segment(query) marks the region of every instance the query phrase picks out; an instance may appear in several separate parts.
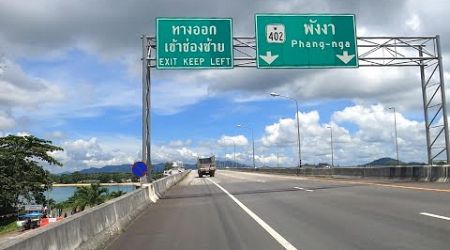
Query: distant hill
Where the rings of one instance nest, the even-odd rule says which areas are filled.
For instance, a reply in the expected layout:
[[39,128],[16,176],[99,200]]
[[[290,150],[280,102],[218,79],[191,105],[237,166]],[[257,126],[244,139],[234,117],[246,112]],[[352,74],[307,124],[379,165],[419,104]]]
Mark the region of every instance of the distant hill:
[[120,165],[110,165],[98,168],[93,167],[86,169],[81,170],[78,172],[83,173],[109,173],[118,172],[131,173],[131,164],[124,164]]
[[[131,168],[132,168],[132,164],[123,164],[119,165],[109,165],[102,167],[93,167],[85,169],[78,171],[81,173],[114,173],[112,172],[121,173],[132,173]],[[157,164],[153,164],[153,171],[156,172],[160,172],[164,171],[165,163],[159,163]],[[197,165],[193,164],[184,164],[185,169],[195,169]],[[66,173],[70,173],[68,172],[63,172]]]
[[400,160],[397,164],[397,160],[392,158],[386,157],[385,157],[373,161],[369,163],[365,164],[365,166],[378,166],[395,165],[404,165],[407,163],[405,163],[401,161]]
[[[393,165],[397,165],[397,160],[392,158],[386,157],[385,157],[373,161],[362,166],[384,166]],[[421,162],[411,162],[407,163],[400,161],[399,161],[398,165],[406,165],[415,166],[426,165],[425,163]]]
[[[109,165],[102,167],[98,167],[100,168],[93,167],[86,169],[81,170],[78,172],[83,173],[111,173],[115,172],[132,173],[131,168],[132,168],[132,164],[124,164],[120,165]],[[162,172],[164,169],[164,163],[160,163],[158,164],[154,164],[153,167],[153,171],[156,172]]]
[[[132,164],[123,164],[119,165],[109,165],[102,167],[93,167],[81,170],[78,172],[87,174],[94,173],[132,173],[131,168],[132,168]],[[251,167],[249,166],[244,164],[236,163],[236,164],[232,161],[216,161],[216,165],[220,168],[223,168],[227,166],[231,168],[237,167],[242,168]],[[153,171],[156,172],[160,172],[164,171],[165,163],[159,163],[157,164],[153,164]],[[193,164],[185,163],[184,166],[185,169],[196,169],[196,164]],[[70,172],[63,172],[65,173],[60,173],[63,174],[70,174]]]

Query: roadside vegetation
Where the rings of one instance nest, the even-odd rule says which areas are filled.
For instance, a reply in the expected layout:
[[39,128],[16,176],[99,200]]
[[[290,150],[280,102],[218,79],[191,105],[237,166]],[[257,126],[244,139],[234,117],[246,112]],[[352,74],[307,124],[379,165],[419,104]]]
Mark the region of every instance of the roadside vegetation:
[[[121,172],[117,173],[81,173],[77,171],[72,173],[64,174],[56,175],[58,174],[51,174],[50,178],[53,184],[66,184],[89,183],[120,183],[135,182],[139,182],[139,178],[134,175],[135,174],[129,173],[125,173]],[[157,172],[152,174],[153,179],[158,179],[164,176],[162,172]]]
[[[28,204],[42,204],[52,210],[57,211],[56,215],[63,216],[64,214],[69,215],[100,204],[106,201],[122,195],[126,193],[122,191],[117,191],[109,193],[107,189],[98,184],[114,182],[118,183],[127,182],[137,182],[140,180],[130,173],[94,173],[84,174],[77,172],[69,174],[55,175],[44,169],[42,165],[49,165],[62,166],[62,163],[53,157],[54,153],[58,151],[63,151],[62,147],[54,146],[50,140],[41,139],[31,135],[21,136],[9,135],[0,138],[0,234],[17,230],[16,221],[18,213],[23,213],[23,205]],[[44,193],[49,190],[54,183],[91,183],[90,186],[77,187],[74,195],[64,202],[57,203],[51,199],[46,199]],[[157,179],[162,177],[162,173],[153,173],[153,179]]]
[[52,173],[50,177],[53,183],[62,184],[88,183],[108,183],[112,182],[116,183],[135,182],[139,182],[139,178],[137,178],[134,174],[130,173],[81,173],[77,171],[69,174],[62,174],[58,175]]
[[1,220],[0,221],[0,235],[16,231],[18,228],[16,222],[16,218],[14,217],[8,217],[10,218],[5,218]]
[[61,216],[68,215],[83,211],[89,207],[93,207],[97,205],[101,204],[108,200],[116,198],[122,195],[126,194],[126,192],[120,190],[118,191],[108,192],[107,188],[100,186],[100,184],[92,184],[89,186],[85,186],[77,187],[75,193],[65,201],[56,204],[52,207],[56,210],[56,215]]
[[42,168],[41,164],[63,166],[60,162],[53,158],[50,153],[63,150],[62,148],[52,145],[52,142],[32,136],[21,136],[9,135],[5,137],[0,137],[0,218],[6,218],[3,216],[17,213],[21,206],[26,203],[45,204],[45,193],[51,186],[50,173]]

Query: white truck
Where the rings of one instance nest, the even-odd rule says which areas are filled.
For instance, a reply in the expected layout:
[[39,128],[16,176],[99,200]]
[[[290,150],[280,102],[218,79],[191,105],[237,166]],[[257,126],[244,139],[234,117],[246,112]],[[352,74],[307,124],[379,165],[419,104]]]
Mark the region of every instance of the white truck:
[[197,163],[197,168],[199,177],[202,178],[204,174],[205,176],[207,173],[210,177],[214,177],[216,169],[215,155],[210,157],[206,158],[198,158]]

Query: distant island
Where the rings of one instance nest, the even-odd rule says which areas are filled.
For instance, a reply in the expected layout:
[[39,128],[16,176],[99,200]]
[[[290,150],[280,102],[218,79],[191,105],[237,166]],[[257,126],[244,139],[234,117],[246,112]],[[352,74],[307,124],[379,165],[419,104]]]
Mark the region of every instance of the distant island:
[[426,165],[425,163],[415,162],[411,162],[407,163],[402,161],[397,162],[397,160],[392,158],[387,157],[383,157],[383,158],[378,159],[371,162],[363,165],[364,166],[379,166],[398,165]]

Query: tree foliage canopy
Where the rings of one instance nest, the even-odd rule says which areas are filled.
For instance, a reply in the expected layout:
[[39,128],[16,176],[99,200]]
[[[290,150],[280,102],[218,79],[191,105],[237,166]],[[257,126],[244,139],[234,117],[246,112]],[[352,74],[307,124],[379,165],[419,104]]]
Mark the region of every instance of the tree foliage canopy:
[[85,186],[77,187],[73,197],[74,197],[73,204],[74,202],[74,207],[78,208],[82,211],[84,210],[86,206],[88,206],[92,207],[100,204],[107,200],[108,196],[108,192],[107,188],[103,187],[102,187],[98,184],[92,184],[89,186]]
[[62,166],[62,164],[48,153],[56,151],[62,151],[62,148],[52,145],[52,142],[32,136],[21,136],[9,135],[5,137],[0,137],[0,215],[8,213],[14,212],[19,204],[29,202],[44,203],[45,199],[44,192],[51,186],[50,173],[42,168],[41,164],[45,164]]

